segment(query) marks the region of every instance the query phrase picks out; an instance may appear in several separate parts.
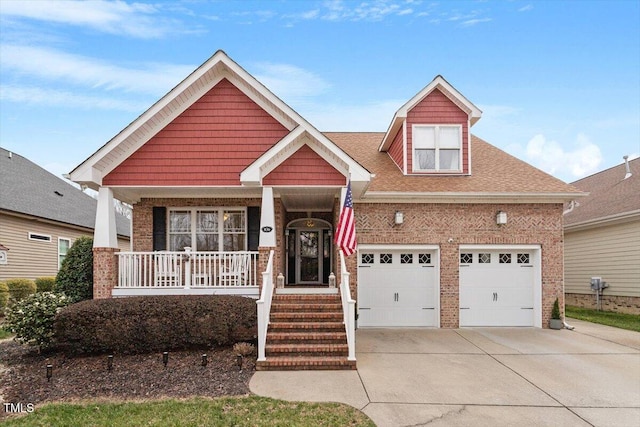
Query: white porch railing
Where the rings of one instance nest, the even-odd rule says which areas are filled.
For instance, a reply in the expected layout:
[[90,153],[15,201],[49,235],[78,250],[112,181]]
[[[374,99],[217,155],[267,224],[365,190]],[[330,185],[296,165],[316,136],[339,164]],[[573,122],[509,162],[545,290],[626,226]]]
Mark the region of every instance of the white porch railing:
[[271,249],[266,269],[262,274],[262,290],[260,298],[257,302],[258,337],[258,361],[266,361],[266,356],[265,352],[267,332],[270,316],[270,311],[273,293],[274,291],[273,274],[273,265],[274,251]]
[[177,252],[118,252],[119,272],[117,289],[125,288],[142,289],[173,288],[191,289],[196,288],[223,288],[253,287],[258,286],[257,275],[258,252],[249,251],[233,252],[195,252],[188,250]]
[[341,301],[342,299],[344,321],[347,339],[348,349],[348,360],[356,361],[355,350],[355,301],[351,297],[349,282],[350,274],[347,270],[342,250],[339,251],[340,257],[341,279],[340,285]]

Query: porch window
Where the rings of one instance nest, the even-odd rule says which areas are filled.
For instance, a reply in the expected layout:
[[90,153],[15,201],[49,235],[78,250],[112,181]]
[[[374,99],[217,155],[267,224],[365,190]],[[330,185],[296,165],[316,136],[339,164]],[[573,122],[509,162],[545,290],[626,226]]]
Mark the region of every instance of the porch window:
[[428,125],[414,125],[413,130],[413,170],[419,172],[425,171],[430,172],[434,172],[461,171],[461,136],[462,130],[460,126]]
[[205,208],[183,209],[178,208],[169,210],[169,250],[174,251],[184,250],[185,247],[191,247],[197,251],[245,251],[247,246],[247,225],[245,208]]

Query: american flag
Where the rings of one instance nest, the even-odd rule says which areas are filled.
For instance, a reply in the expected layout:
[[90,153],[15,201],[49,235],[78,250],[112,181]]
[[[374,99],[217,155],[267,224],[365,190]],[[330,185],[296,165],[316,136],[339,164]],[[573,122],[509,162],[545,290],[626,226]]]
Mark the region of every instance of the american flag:
[[353,204],[351,188],[349,180],[347,187],[347,190],[345,200],[338,223],[335,238],[335,242],[343,251],[346,257],[355,252],[357,244],[356,240],[355,225],[353,209]]

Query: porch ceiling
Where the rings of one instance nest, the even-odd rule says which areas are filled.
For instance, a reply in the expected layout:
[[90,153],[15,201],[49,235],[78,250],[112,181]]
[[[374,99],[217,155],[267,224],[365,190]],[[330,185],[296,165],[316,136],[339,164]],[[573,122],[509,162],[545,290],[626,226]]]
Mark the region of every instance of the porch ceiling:
[[262,198],[262,187],[184,187],[110,187],[114,193],[114,197],[120,200],[130,204],[139,202],[143,198],[245,198],[249,197]]
[[332,211],[334,206],[334,200],[340,196],[340,187],[331,188],[327,187],[325,188],[286,188],[274,189],[274,196],[280,197],[287,211]]

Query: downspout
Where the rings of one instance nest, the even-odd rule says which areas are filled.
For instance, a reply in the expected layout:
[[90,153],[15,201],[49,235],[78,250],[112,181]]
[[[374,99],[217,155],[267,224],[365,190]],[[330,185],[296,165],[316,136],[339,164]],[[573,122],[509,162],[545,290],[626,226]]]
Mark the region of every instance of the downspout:
[[[567,209],[563,212],[563,216],[573,211],[575,207],[580,205],[574,200],[571,200],[569,208]],[[566,309],[565,312],[565,318],[564,317],[563,322],[564,328],[565,328],[569,330],[573,330],[576,328],[573,326],[569,325],[566,321]],[[563,296],[565,296],[565,286],[564,271],[563,274]],[[564,262],[563,264],[563,271],[564,269]],[[566,307],[566,302],[565,304],[565,309]]]

